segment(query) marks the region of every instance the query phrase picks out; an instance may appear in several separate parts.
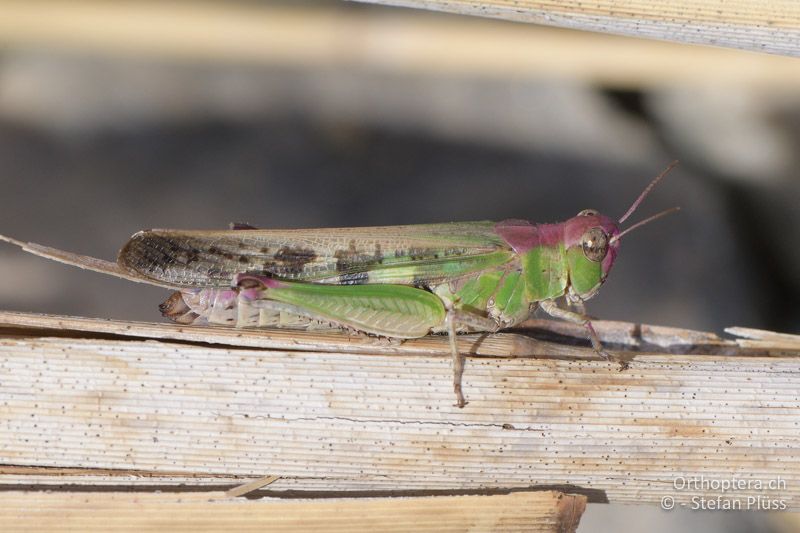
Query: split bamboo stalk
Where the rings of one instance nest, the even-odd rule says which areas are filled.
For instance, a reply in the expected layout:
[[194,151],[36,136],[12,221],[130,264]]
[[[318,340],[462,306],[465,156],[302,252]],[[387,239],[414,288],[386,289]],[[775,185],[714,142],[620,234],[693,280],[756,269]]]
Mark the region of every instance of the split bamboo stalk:
[[[800,85],[800,73],[793,59],[707,47],[688,47],[666,42],[631,39],[589,32],[567,32],[548,27],[505,23],[478,18],[425,16],[405,10],[367,12],[315,7],[193,2],[170,3],[158,2],[113,3],[97,1],[43,1],[5,0],[0,21],[0,43],[9,50],[67,50],[105,56],[146,58],[154,60],[339,70],[413,76],[456,76],[503,79],[562,79],[621,88],[649,88],[667,85],[702,85],[780,87],[787,89]],[[469,2],[449,3],[454,11],[466,12]],[[664,8],[663,3],[641,3],[642,10]],[[522,2],[520,17],[532,10],[532,2]],[[444,2],[425,2],[425,7],[444,7]],[[786,8],[781,15],[790,20],[793,10]],[[424,2],[406,2],[420,7]],[[592,3],[582,3],[588,11]],[[721,5],[723,13],[731,8]]]
[[[60,488],[87,485],[166,487],[184,484],[226,488],[254,477],[277,476],[277,480],[258,492],[269,495],[292,491],[402,495],[545,488],[585,494],[592,501],[657,504],[665,495],[687,504],[693,496],[716,497],[720,491],[712,486],[687,486],[686,481],[702,477],[711,482],[735,479],[751,480],[736,496],[782,499],[790,509],[800,509],[800,401],[796,394],[800,370],[800,349],[788,344],[796,338],[782,334],[773,349],[774,333],[746,330],[749,339],[727,341],[708,333],[616,323],[598,323],[599,334],[632,362],[628,371],[595,358],[587,347],[528,338],[526,331],[483,339],[494,343],[485,357],[470,357],[463,380],[469,404],[463,410],[453,406],[450,362],[444,338],[431,337],[398,345],[376,344],[372,339],[327,333],[227,330],[5,313],[0,316],[0,459],[0,483],[9,488]],[[566,341],[574,333],[569,326],[540,321],[527,325]],[[458,344],[466,351],[481,347],[479,339]],[[766,485],[776,480],[780,485],[767,491]]]
[[767,2],[756,0],[653,0],[645,2],[637,0],[563,0],[559,1],[521,0],[357,0],[365,2],[401,6],[535,23],[592,31],[689,43],[721,46],[800,57],[800,4],[791,0],[774,0]]
[[0,500],[0,525],[5,532],[41,530],[100,531],[218,531],[222,530],[280,532],[326,531],[330,532],[377,531],[393,532],[420,531],[453,532],[480,531],[574,532],[585,507],[585,497],[566,495],[550,491],[513,493],[504,495],[391,498],[344,498],[310,500],[248,499],[231,498],[220,492],[180,493],[92,493],[26,492],[5,492]]

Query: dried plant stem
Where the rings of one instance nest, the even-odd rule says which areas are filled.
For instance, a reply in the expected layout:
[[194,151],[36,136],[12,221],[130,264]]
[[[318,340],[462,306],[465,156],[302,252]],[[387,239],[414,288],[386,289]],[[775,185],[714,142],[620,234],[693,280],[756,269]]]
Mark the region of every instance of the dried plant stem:
[[[786,349],[792,337],[781,334],[778,352],[766,345],[776,334],[749,331],[749,336],[762,338],[758,351],[706,333],[611,323],[601,324],[605,337],[638,331],[631,339],[649,338],[647,352],[630,350],[631,369],[619,373],[617,365],[578,356],[591,350],[562,344],[557,358],[501,357],[469,358],[463,379],[469,404],[462,410],[452,405],[450,360],[445,350],[374,344],[374,339],[353,338],[348,352],[340,338],[290,332],[300,349],[224,345],[230,332],[208,330],[204,339],[164,340],[108,337],[109,324],[137,336],[155,325],[95,320],[99,333],[43,330],[47,322],[88,330],[92,320],[4,313],[0,341],[0,464],[0,482],[7,487],[96,485],[169,487],[182,483],[230,488],[262,475],[280,477],[259,493],[276,494],[286,490],[404,494],[518,489],[547,487],[586,494],[591,501],[658,503],[665,494],[685,502],[694,495],[717,496],[713,488],[675,489],[674,480],[702,475],[709,479],[782,479],[785,487],[769,495],[784,498],[791,509],[800,509],[800,399],[795,395],[800,374],[800,350]],[[291,339],[266,332],[266,339],[288,343]],[[444,338],[427,338],[420,343],[447,344]],[[540,350],[553,345],[528,338]],[[257,332],[239,331],[252,343]],[[738,495],[765,495],[753,488]]]

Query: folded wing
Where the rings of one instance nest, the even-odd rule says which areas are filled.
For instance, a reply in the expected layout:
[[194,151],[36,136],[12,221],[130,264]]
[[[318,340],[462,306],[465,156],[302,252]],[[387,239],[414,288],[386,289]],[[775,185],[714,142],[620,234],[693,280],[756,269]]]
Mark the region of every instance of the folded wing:
[[118,265],[132,275],[177,287],[228,287],[236,274],[247,272],[288,280],[330,284],[395,284],[427,286],[446,280],[454,279],[513,261],[513,251],[494,231],[494,222],[459,223],[356,228],[284,230],[249,230],[205,231],[149,230],[136,233],[118,254]]

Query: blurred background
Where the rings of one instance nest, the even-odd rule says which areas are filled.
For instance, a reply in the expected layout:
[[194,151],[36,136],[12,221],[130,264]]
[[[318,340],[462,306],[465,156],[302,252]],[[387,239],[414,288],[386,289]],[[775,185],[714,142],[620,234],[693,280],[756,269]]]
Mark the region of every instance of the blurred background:
[[[224,228],[234,220],[266,228],[359,226],[511,218],[543,222],[561,221],[588,207],[618,218],[651,179],[675,158],[682,163],[650,196],[632,220],[678,204],[683,211],[626,237],[612,276],[587,309],[598,317],[722,332],[733,325],[800,333],[800,178],[800,72],[794,59],[745,52],[656,42],[497,21],[338,2],[111,3],[83,2],[4,2],[0,19],[0,234],[111,260],[130,234],[144,228]],[[0,305],[2,309],[154,321],[166,292],[55,264],[3,245],[0,249]],[[780,525],[757,514],[676,512],[591,504],[579,531],[641,530],[772,531]]]

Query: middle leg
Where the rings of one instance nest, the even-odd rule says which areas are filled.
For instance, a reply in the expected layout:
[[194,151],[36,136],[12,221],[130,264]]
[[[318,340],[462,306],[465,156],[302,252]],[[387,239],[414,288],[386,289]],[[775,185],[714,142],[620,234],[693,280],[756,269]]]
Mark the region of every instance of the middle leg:
[[465,357],[458,350],[456,337],[457,333],[457,327],[460,325],[470,327],[476,330],[491,333],[497,332],[500,328],[500,324],[496,320],[462,310],[449,308],[446,317],[446,324],[453,364],[453,384],[456,397],[456,406],[463,408],[466,404],[462,388],[462,378],[464,370]]

